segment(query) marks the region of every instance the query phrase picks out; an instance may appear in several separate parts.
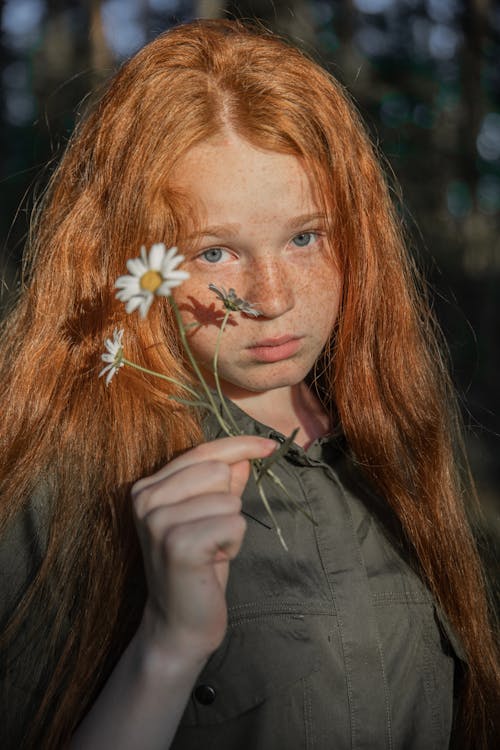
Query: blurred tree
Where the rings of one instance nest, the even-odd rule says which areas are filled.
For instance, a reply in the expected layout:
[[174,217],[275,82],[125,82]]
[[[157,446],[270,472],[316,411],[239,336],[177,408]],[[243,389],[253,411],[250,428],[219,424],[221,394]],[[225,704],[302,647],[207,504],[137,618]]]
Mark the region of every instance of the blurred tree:
[[224,14],[230,17],[247,19],[258,18],[270,27],[283,34],[287,35],[305,47],[310,47],[314,45],[315,38],[311,3],[306,0],[275,0],[271,3],[267,0],[246,0],[233,2],[233,0],[229,0],[225,3]]
[[90,0],[90,66],[97,84],[101,82],[109,72],[113,64],[113,58],[106,35],[102,11],[102,0]]

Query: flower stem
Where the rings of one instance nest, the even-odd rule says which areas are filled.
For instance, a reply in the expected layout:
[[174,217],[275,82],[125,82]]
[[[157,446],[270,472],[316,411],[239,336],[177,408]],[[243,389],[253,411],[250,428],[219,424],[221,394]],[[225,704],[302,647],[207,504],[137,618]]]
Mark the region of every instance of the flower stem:
[[236,434],[241,434],[241,432],[237,425],[222,393],[218,371],[218,357],[222,336],[232,310],[226,309],[224,318],[221,324],[217,338],[213,361],[213,372],[217,393],[224,411]]
[[253,475],[260,495],[265,508],[273,524],[274,528],[283,547],[288,552],[288,548],[287,546],[276,518],[271,508],[263,487],[262,486],[259,476],[258,469],[253,460],[251,462]]
[[149,374],[167,381],[172,383],[186,390],[198,399],[199,399],[199,394],[193,389],[189,386],[175,379],[153,370],[144,367],[122,356],[121,361],[122,363],[147,374]]
[[216,417],[222,429],[228,436],[232,436],[232,432],[218,410],[211,391],[207,384],[195,358],[191,351],[187,338],[186,333],[180,312],[174,299],[170,297],[171,305],[175,315],[183,345],[191,364],[206,395],[213,413]]

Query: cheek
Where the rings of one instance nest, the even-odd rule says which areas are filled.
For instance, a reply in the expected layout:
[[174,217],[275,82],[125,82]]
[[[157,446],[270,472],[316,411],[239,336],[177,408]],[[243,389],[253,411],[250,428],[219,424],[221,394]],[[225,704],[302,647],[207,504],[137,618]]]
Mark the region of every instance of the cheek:
[[340,302],[341,288],[341,274],[324,260],[316,263],[312,273],[307,274],[307,280],[303,285],[303,292],[301,296],[303,301],[303,314],[314,326],[331,329],[337,317]]
[[208,287],[208,283],[192,277],[176,288],[172,292],[173,298],[177,305],[181,314],[182,319],[186,325],[194,322],[198,322],[203,326],[214,326],[223,314],[221,311],[221,305],[216,299],[214,294]]
[[208,298],[209,294],[208,285],[203,283],[195,276],[191,270],[189,270],[190,278],[184,281],[180,286],[173,289],[172,293],[175,300],[178,304],[187,302],[191,298],[201,299]]

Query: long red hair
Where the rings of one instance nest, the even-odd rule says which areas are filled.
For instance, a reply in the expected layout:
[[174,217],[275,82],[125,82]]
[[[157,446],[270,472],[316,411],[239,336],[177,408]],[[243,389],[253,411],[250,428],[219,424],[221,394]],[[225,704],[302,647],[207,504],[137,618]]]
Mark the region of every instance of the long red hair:
[[[141,565],[127,496],[131,483],[203,438],[198,416],[168,398],[176,389],[124,368],[108,390],[98,378],[104,339],[117,327],[125,329],[125,355],[151,369],[189,380],[168,304],[153,306],[146,323],[126,314],[114,297],[114,281],[142,244],[176,244],[184,229],[186,208],[168,177],[173,167],[191,146],[228,127],[259,147],[296,155],[308,163],[316,178],[317,194],[327,213],[335,255],[343,274],[343,297],[337,327],[314,372],[327,408],[334,405],[353,455],[400,520],[423,577],[458,634],[468,658],[462,717],[473,747],[487,746],[488,709],[498,686],[498,670],[481,568],[464,510],[456,410],[433,322],[410,260],[379,161],[353,107],[339,83],[308,58],[269,33],[230,21],[202,21],[177,27],[156,39],[125,64],[74,134],[35,217],[28,249],[28,282],[3,326],[0,386],[3,408],[1,447],[2,525],[10,523],[42,480],[50,490],[51,524],[45,559],[9,623],[4,640],[9,642],[50,592],[55,613],[48,641],[61,644],[31,738],[40,747],[62,746],[82,716],[96,688],[132,634],[141,612],[127,612],[127,584]],[[65,581],[55,597],[50,583],[56,576]]]

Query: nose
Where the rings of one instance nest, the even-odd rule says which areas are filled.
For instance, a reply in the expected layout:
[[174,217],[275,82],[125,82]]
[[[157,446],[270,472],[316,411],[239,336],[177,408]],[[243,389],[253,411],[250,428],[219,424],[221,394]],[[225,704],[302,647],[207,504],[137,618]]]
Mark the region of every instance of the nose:
[[277,318],[293,308],[295,302],[293,284],[284,261],[270,257],[263,257],[255,261],[249,269],[246,287],[246,299],[254,304],[257,309],[267,318]]

